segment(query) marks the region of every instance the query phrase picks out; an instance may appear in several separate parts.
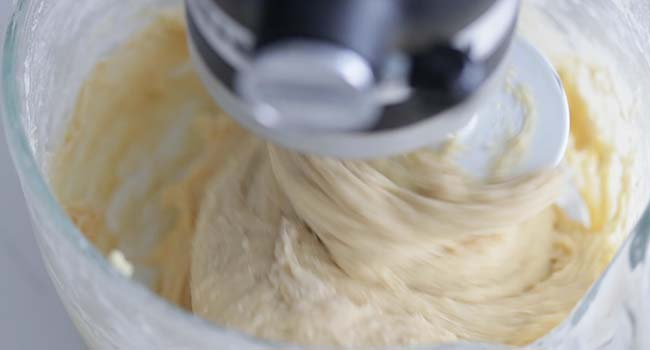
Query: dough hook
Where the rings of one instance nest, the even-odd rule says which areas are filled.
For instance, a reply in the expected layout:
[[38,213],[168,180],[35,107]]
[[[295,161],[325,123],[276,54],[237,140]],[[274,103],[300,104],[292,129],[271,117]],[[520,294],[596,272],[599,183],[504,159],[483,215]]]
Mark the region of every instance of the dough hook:
[[306,2],[302,0],[186,0],[192,57],[202,79],[212,95],[236,121],[263,138],[300,152],[349,159],[361,159],[391,156],[424,147],[440,148],[456,138],[458,163],[470,173],[483,177],[491,172],[491,164],[496,155],[507,151],[508,141],[518,134],[526,138],[527,147],[509,173],[520,174],[557,166],[564,155],[569,133],[569,112],[562,84],[553,68],[541,53],[523,39],[514,35],[520,5],[519,0],[432,1],[428,0],[322,0]]

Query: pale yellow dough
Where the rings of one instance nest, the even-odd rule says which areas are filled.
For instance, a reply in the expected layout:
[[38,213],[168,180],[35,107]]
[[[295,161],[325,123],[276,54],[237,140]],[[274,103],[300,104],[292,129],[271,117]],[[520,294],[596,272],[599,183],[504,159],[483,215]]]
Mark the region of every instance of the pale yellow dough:
[[592,110],[581,94],[580,72],[586,63],[573,59],[558,63],[570,100],[573,126],[567,161],[578,181],[593,219],[588,228],[570,220],[553,204],[565,189],[565,173],[554,169],[523,178],[482,182],[470,179],[433,151],[422,151],[386,160],[355,162],[301,156],[266,144],[239,128],[215,107],[191,68],[185,45],[184,25],[177,15],[163,14],[124,47],[96,67],[83,88],[66,137],[52,164],[52,183],[58,197],[80,228],[105,254],[118,248],[135,267],[134,277],[147,283],[165,298],[213,322],[267,339],[304,344],[353,346],[415,344],[467,340],[523,345],[541,337],[564,319],[603,270],[617,248],[610,236],[621,231],[627,202],[628,174],[620,176],[621,195],[614,196],[591,188],[607,189],[611,164],[620,160],[613,150],[588,123]]

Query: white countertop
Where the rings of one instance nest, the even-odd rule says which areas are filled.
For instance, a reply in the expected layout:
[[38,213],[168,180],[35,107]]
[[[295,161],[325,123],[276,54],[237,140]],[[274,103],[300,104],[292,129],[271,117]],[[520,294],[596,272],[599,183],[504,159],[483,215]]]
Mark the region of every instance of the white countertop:
[[[57,349],[74,350],[85,348],[76,330],[67,315],[46,272],[33,236],[28,213],[20,186],[6,146],[4,131],[0,123],[0,228],[0,285],[0,348],[8,350],[26,350]],[[0,0],[0,33],[3,37],[11,0]]]

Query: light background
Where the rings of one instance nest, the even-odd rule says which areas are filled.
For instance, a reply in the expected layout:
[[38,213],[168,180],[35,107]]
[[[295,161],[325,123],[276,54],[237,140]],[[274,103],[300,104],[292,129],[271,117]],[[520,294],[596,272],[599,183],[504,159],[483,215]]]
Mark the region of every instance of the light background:
[[[4,131],[0,122],[0,350],[40,350],[51,349],[74,350],[85,349],[76,330],[67,316],[52,284],[47,275],[32,233],[28,213],[19,183],[7,149]],[[13,0],[0,0],[0,48],[12,6]],[[0,107],[0,113],[5,112]]]

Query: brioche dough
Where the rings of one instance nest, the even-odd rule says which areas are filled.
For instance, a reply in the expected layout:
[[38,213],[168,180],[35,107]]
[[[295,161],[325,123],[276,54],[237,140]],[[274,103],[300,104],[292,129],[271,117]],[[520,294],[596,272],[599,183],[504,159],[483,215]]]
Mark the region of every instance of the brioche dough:
[[[134,278],[149,284],[161,296],[217,324],[267,339],[303,344],[360,346],[414,344],[467,340],[522,345],[541,337],[563,320],[603,270],[618,247],[610,242],[612,234],[622,232],[628,189],[627,173],[617,177],[621,190],[615,198],[605,191],[591,192],[591,188],[608,189],[612,164],[623,164],[618,155],[595,132],[587,140],[579,129],[573,129],[566,162],[577,181],[592,217],[598,217],[587,228],[569,219],[554,204],[566,187],[566,173],[554,169],[522,178],[481,181],[471,179],[434,151],[422,151],[386,160],[356,162],[303,156],[266,144],[235,125],[215,106],[191,68],[186,48],[184,25],[177,15],[162,13],[150,26],[94,69],[82,90],[67,134],[51,165],[53,190],[74,221],[94,244],[106,254],[118,248],[134,266]],[[558,63],[570,100],[573,122],[587,123],[596,113],[580,90],[590,79],[580,73],[587,64],[575,58]]]

